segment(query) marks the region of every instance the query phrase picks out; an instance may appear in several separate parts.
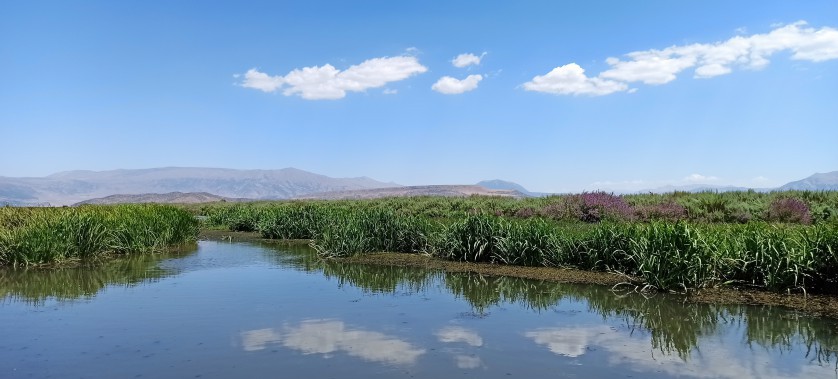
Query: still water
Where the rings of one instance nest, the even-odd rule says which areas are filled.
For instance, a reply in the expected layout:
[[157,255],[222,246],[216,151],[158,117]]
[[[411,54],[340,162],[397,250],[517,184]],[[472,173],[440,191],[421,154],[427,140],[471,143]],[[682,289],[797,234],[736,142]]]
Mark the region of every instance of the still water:
[[464,377],[497,378],[837,378],[838,329],[833,321],[811,318],[779,308],[683,304],[673,297],[615,293],[604,287],[557,284],[503,277],[445,273],[416,269],[341,264],[317,259],[307,247],[282,247],[201,241],[196,250],[169,256],[141,257],[107,262],[94,268],[0,271],[0,378],[228,378],[243,377],[300,378],[441,378]]

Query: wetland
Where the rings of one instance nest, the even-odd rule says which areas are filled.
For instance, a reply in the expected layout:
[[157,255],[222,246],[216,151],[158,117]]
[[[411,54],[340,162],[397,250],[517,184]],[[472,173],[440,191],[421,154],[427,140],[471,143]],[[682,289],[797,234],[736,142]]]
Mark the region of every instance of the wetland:
[[177,253],[127,256],[90,265],[52,269],[3,269],[0,276],[0,324],[6,325],[0,345],[0,369],[3,377],[157,377],[305,376],[316,377],[448,377],[464,375],[487,377],[559,377],[835,378],[838,335],[834,319],[814,317],[780,307],[685,302],[673,295],[615,292],[602,285],[559,283],[475,272],[451,272],[434,268],[382,265],[324,259],[307,245],[246,242],[199,241],[195,248]]

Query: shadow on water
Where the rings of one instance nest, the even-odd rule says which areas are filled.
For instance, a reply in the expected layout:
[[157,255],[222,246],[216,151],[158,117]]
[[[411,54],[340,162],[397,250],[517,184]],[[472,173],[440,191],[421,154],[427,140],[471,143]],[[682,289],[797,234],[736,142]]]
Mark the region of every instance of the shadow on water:
[[177,270],[163,267],[159,264],[166,259],[181,258],[197,252],[197,246],[193,245],[176,251],[157,254],[140,254],[96,261],[83,262],[80,266],[52,268],[0,268],[0,297],[6,301],[18,301],[35,305],[40,305],[50,300],[67,301],[91,298],[108,286],[134,286],[144,283],[158,281],[163,278],[177,274]]

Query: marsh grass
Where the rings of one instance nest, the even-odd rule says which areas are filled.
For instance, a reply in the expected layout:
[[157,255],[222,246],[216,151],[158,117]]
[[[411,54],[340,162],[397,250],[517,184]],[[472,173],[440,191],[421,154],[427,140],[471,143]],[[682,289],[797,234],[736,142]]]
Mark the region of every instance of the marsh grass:
[[68,208],[18,208],[6,207],[0,208],[0,265],[18,265],[22,266],[52,264],[110,254],[125,254],[159,252],[176,245],[195,240],[198,229],[198,221],[188,212],[171,206],[155,205],[120,205],[116,206],[87,206]]
[[[811,192],[792,191],[772,193],[745,192],[615,196],[610,194],[596,193],[529,199],[513,199],[480,197],[454,198],[428,197],[333,201],[294,201],[205,206],[201,211],[211,226],[223,225],[232,230],[251,230],[260,232],[264,238],[287,239],[311,239],[313,247],[324,256],[342,256],[381,251],[430,254],[450,260],[532,266],[571,267],[589,270],[621,272],[631,278],[639,278],[645,288],[683,292],[697,288],[728,284],[752,286],[779,291],[836,292],[838,272],[838,221],[835,210],[838,206],[838,195],[834,192]],[[96,228],[83,231],[96,236]]]

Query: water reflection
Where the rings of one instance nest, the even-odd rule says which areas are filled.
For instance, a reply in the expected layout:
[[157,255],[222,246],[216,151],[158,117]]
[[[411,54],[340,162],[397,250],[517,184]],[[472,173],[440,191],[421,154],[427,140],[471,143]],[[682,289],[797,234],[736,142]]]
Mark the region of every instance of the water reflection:
[[306,320],[294,325],[287,325],[279,329],[270,328],[247,331],[241,333],[241,340],[244,350],[249,351],[261,350],[271,345],[279,345],[299,351],[305,354],[320,354],[329,359],[333,353],[342,352],[367,361],[398,365],[408,365],[415,364],[418,358],[423,355],[426,351],[396,337],[384,334],[379,332],[347,327],[344,322],[337,320]]
[[[372,292],[393,293],[399,291],[420,293],[440,282],[452,294],[467,301],[477,315],[485,315],[493,308],[513,303],[540,313],[555,311],[564,302],[583,303],[588,311],[599,315],[604,319],[619,320],[631,331],[648,334],[649,342],[654,350],[682,361],[688,360],[699,351],[700,341],[708,337],[721,334],[724,329],[734,327],[743,328],[742,342],[748,345],[774,351],[790,351],[801,345],[806,347],[805,358],[818,364],[838,363],[838,331],[834,322],[799,315],[780,308],[730,305],[689,304],[667,295],[648,297],[635,293],[619,294],[606,287],[561,284],[509,277],[495,277],[472,273],[447,273],[407,267],[386,267],[312,259],[307,255],[304,271],[321,271],[325,276],[335,279],[340,286],[351,285]],[[575,331],[561,330],[559,334],[543,331],[530,331],[526,336],[561,356],[576,357],[584,353],[583,347],[592,336],[589,330]],[[483,343],[480,338],[456,327],[437,331],[437,337],[445,342]],[[614,332],[600,331],[608,335]]]
[[472,356],[459,354],[454,356],[455,360],[456,366],[461,369],[475,369],[483,366],[483,363],[480,357],[476,356]]
[[[29,325],[0,345],[0,356],[39,362],[35,354],[79,360],[61,350],[88,336],[81,344],[87,349],[102,347],[102,353],[93,360],[106,359],[115,349],[95,338],[125,337],[118,345],[131,346],[148,337],[148,345],[130,350],[160,349],[157,340],[189,341],[176,350],[192,359],[200,356],[206,338],[223,334],[223,347],[229,349],[231,334],[237,349],[224,355],[240,354],[249,362],[281,358],[316,371],[327,357],[334,367],[346,365],[361,370],[368,363],[396,366],[398,372],[422,373],[429,377],[454,376],[443,369],[480,370],[481,374],[501,377],[513,367],[533,367],[532,378],[559,368],[582,366],[595,370],[577,376],[614,376],[604,374],[640,372],[642,377],[665,376],[740,378],[834,377],[838,334],[833,323],[776,308],[729,305],[684,304],[680,299],[665,295],[649,298],[636,294],[618,294],[605,287],[558,284],[506,277],[493,277],[472,273],[447,273],[413,268],[360,265],[321,260],[304,246],[261,247],[252,245],[207,243],[199,253],[161,263],[162,256],[141,256],[106,262],[94,268],[0,271],[1,317],[6,314],[5,324]],[[102,296],[65,314],[62,307],[39,307],[38,312],[29,312],[28,304],[40,305],[50,299],[90,298],[109,285],[132,286],[147,282],[153,294],[133,290],[123,296]],[[44,329],[39,342],[27,331]],[[478,318],[461,317],[469,308]],[[176,280],[160,281],[174,274],[183,275]],[[52,338],[69,332],[67,339]],[[54,323],[64,317],[65,324]]]
[[697,378],[724,378],[739,379],[762,378],[812,378],[825,376],[823,368],[817,365],[784,366],[779,364],[770,350],[760,349],[742,350],[738,344],[732,345],[718,339],[709,339],[702,341],[700,353],[694,354],[690,360],[681,359],[674,355],[656,354],[645,341],[610,327],[597,326],[542,328],[526,332],[525,336],[537,344],[542,345],[556,355],[572,358],[580,357],[591,351],[602,350],[607,352],[608,364],[612,366],[629,366],[633,372],[659,372],[674,376]]
[[447,343],[453,343],[462,342],[475,347],[479,347],[483,345],[483,339],[475,332],[459,326],[449,326],[438,330],[435,334],[440,342]]
[[484,342],[482,337],[475,331],[459,326],[446,326],[436,331],[435,335],[440,343],[454,344],[455,347],[447,349],[453,355],[455,364],[459,369],[474,369],[485,366],[481,358],[474,353],[468,355],[468,349],[462,346],[455,346],[465,344],[470,348],[477,348],[482,347]]
[[183,257],[196,251],[198,247],[192,246],[191,248],[163,254],[141,254],[94,262],[88,262],[80,266],[49,269],[25,268],[18,269],[0,268],[0,298],[9,301],[19,301],[36,305],[42,304],[48,300],[64,301],[91,298],[108,286],[133,286],[143,283],[157,281],[165,277],[175,274],[175,270],[158,266],[161,261],[168,258]]

